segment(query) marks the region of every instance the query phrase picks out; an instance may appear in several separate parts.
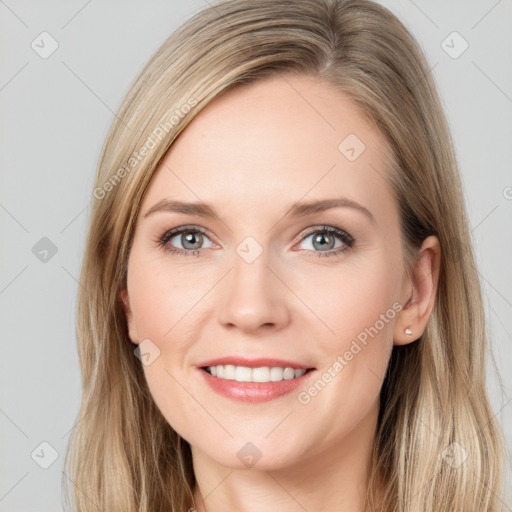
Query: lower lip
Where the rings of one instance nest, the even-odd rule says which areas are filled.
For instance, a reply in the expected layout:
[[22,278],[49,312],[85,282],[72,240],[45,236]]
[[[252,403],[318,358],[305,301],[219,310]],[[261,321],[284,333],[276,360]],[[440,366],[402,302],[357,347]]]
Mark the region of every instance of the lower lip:
[[243,402],[263,402],[272,400],[292,392],[302,385],[310,376],[315,370],[308,370],[304,375],[292,379],[266,383],[242,382],[214,377],[205,370],[200,368],[200,372],[207,383],[214,391],[226,397]]

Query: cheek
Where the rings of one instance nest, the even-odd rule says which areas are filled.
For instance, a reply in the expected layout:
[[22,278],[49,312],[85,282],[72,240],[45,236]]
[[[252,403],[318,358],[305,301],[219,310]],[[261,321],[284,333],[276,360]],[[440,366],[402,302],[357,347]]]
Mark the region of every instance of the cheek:
[[212,272],[208,272],[205,265],[181,265],[168,261],[160,256],[152,260],[146,256],[138,260],[134,258],[129,280],[130,300],[140,339],[148,338],[158,340],[163,343],[168,339],[175,338],[174,333],[184,325],[189,324],[194,315],[197,304],[206,296],[216,282]]
[[[199,404],[201,397],[188,385],[187,376],[165,361],[164,357],[159,357],[153,364],[144,367],[144,374],[153,400],[168,424],[182,437],[187,441],[192,442],[204,437],[204,425],[209,423],[210,419],[203,408]],[[198,395],[199,401],[194,397]]]
[[[392,308],[398,297],[400,278],[398,271],[391,269],[385,255],[375,254],[358,261],[354,258],[354,263],[340,265],[338,269],[322,269],[322,273],[301,278],[299,287],[295,289],[297,295],[303,299],[314,316],[308,314],[309,328],[317,331],[324,340],[332,339],[332,343],[340,348],[348,340],[350,341],[377,323],[377,330],[385,334],[391,329],[397,310]],[[317,283],[314,287],[311,283]],[[383,314],[385,318],[381,322]]]
[[189,393],[195,394],[188,384],[190,378],[189,355],[193,341],[199,339],[200,333],[194,331],[200,323],[198,316],[201,310],[198,304],[215,283],[214,277],[209,273],[202,272],[199,265],[192,265],[187,269],[171,263],[164,258],[140,255],[134,250],[129,268],[128,279],[131,306],[140,341],[148,339],[157,346],[158,356],[149,364],[142,367],[151,394],[157,406],[170,425],[186,440],[195,431],[195,418],[203,418],[204,412]]
[[[307,402],[310,397],[318,403],[314,406],[324,410],[325,415],[332,414],[333,410],[345,411],[339,413],[341,422],[343,414],[351,411],[353,418],[361,417],[377,397],[384,378],[392,347],[394,322],[402,306],[397,302],[398,292],[399,274],[390,267],[388,260],[375,254],[373,258],[361,261],[356,265],[341,267],[339,272],[331,272],[324,282],[329,284],[319,293],[320,288],[314,293],[310,293],[306,302],[322,321],[317,318],[312,322],[308,319],[304,328],[314,331],[318,351],[322,354],[322,367],[319,377],[321,381],[317,387],[322,390],[323,383],[328,390],[325,394],[321,392],[325,399],[316,400],[307,389],[303,402]],[[314,396],[316,390],[310,390]]]

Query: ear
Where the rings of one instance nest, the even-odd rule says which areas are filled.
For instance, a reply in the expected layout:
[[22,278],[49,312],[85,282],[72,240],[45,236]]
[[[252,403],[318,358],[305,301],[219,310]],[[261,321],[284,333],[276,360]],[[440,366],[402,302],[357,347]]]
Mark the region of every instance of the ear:
[[[404,285],[404,306],[397,317],[394,330],[394,345],[405,345],[416,340],[423,334],[435,303],[439,274],[441,249],[438,238],[434,236],[429,236],[424,241],[412,269],[412,283],[409,279]],[[408,335],[405,330],[410,329],[413,333]]]
[[119,294],[119,298],[122,300],[127,322],[130,340],[134,343],[138,344],[138,338],[137,331],[130,304],[130,301],[127,289],[122,289]]

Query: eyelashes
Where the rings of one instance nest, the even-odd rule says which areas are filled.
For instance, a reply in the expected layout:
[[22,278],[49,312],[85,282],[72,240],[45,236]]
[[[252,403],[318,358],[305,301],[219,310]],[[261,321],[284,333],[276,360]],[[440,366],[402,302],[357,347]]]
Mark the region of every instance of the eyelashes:
[[[201,256],[204,252],[206,248],[177,248],[170,244],[171,240],[180,235],[187,235],[188,239],[184,242],[193,244],[191,245],[203,244],[204,240],[209,240],[206,230],[198,226],[182,226],[165,232],[155,240],[157,246],[169,253],[181,256]],[[347,232],[338,228],[330,226],[323,226],[312,229],[302,236],[299,242],[300,243],[314,235],[324,235],[319,237],[315,236],[312,240],[326,242],[324,245],[329,245],[329,239],[337,240],[341,242],[341,246],[328,250],[315,251],[314,249],[302,249],[316,257],[323,257],[340,256],[351,249],[355,243],[355,238]],[[183,236],[180,237],[180,242],[183,246]],[[210,247],[213,245],[210,241]]]
[[166,232],[160,237],[157,240],[158,245],[167,251],[174,254],[178,254],[186,256],[193,255],[198,255],[204,249],[181,249],[171,246],[169,242],[177,236],[183,234],[192,235],[196,233],[200,233],[201,237],[194,237],[199,239],[201,242],[206,237],[206,230],[196,226],[184,226]]
[[[317,234],[327,234],[328,237],[331,237],[335,240],[341,241],[342,246],[326,251],[316,251],[312,249],[301,249],[312,253],[313,257],[323,257],[340,256],[352,248],[355,243],[355,238],[344,230],[329,226],[323,226],[323,227],[310,230],[306,234],[302,236],[300,242],[301,242],[313,236],[313,241]],[[326,236],[322,236],[320,240],[325,240]]]

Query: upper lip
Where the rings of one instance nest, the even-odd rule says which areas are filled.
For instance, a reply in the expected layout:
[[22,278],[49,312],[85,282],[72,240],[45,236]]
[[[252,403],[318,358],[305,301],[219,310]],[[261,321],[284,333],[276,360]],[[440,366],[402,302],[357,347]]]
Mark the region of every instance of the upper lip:
[[284,367],[282,368],[290,367],[296,369],[310,369],[313,367],[293,361],[271,358],[261,358],[251,359],[235,356],[228,356],[209,360],[202,362],[197,365],[199,368],[220,365],[228,365],[241,366],[253,368],[262,367]]

